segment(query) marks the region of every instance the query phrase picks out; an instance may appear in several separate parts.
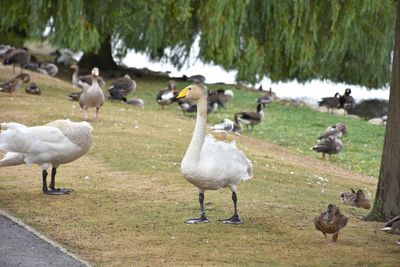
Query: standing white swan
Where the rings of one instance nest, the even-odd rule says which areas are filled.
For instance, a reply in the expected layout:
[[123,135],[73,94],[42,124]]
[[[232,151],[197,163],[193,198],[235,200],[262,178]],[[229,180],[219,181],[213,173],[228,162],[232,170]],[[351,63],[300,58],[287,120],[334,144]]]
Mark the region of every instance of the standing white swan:
[[181,172],[185,178],[199,189],[200,214],[200,218],[190,219],[185,222],[189,224],[198,223],[208,223],[209,221],[205,213],[204,202],[204,194],[205,190],[214,190],[225,187],[229,187],[232,192],[232,198],[234,206],[234,213],[232,217],[222,221],[223,223],[236,224],[242,223],[237,211],[237,197],[236,193],[238,183],[242,180],[246,180],[252,178],[252,165],[243,152],[236,148],[234,143],[227,144],[223,142],[217,141],[211,136],[205,136],[206,131],[207,113],[207,91],[206,87],[200,84],[193,84],[183,89],[176,98],[186,98],[197,104],[197,117],[196,124],[191,142],[181,163]]
[[[41,126],[28,127],[18,123],[13,122],[1,124],[1,129],[5,131],[0,132],[0,149],[7,152],[0,161],[0,167],[12,166],[24,164],[39,164],[42,169],[43,187],[43,193],[55,195],[68,194],[73,189],[55,189],[55,181],[56,171],[59,165],[71,162],[79,158],[89,151],[92,143],[92,126],[87,122],[72,122],[69,120],[57,120]],[[51,180],[49,188],[47,186],[47,170],[52,164]]]

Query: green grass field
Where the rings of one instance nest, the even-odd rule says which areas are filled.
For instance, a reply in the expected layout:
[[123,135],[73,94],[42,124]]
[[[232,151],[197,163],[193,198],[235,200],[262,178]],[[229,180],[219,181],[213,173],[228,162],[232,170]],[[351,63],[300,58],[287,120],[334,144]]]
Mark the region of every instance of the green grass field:
[[[100,111],[99,121],[93,124],[94,144],[89,153],[80,159],[59,168],[57,179],[58,186],[76,189],[72,194],[63,196],[49,196],[41,194],[41,172],[39,166],[20,166],[3,168],[0,177],[0,207],[11,213],[96,266],[174,266],[191,265],[221,266],[228,265],[260,266],[325,266],[329,265],[360,266],[397,266],[400,260],[399,247],[394,243],[396,237],[382,233],[378,230],[383,224],[358,220],[369,211],[342,205],[339,198],[340,192],[361,187],[372,200],[375,193],[384,131],[383,127],[369,125],[364,121],[312,111],[305,108],[288,106],[275,103],[266,108],[266,120],[251,133],[246,131],[242,136],[228,136],[228,140],[235,140],[237,144],[253,162],[254,178],[239,185],[238,196],[239,212],[245,223],[239,226],[223,225],[217,219],[229,217],[233,211],[229,189],[206,192],[206,207],[211,223],[202,225],[187,225],[182,222],[198,215],[197,190],[180,175],[180,162],[190,141],[194,125],[194,115],[185,116],[174,105],[162,110],[155,101],[156,92],[167,82],[139,79],[136,95],[145,100],[145,110],[120,103],[107,101]],[[69,83],[32,73],[32,79],[42,87],[43,94],[39,96],[27,95],[21,89],[12,99],[6,94],[0,95],[0,121],[15,121],[30,125],[40,125],[56,119],[67,118],[77,121],[82,120],[83,114],[77,102],[68,101],[65,96],[74,90]],[[350,134],[344,137],[344,150],[338,155],[334,155],[331,162],[321,160],[320,155],[310,150],[319,135],[330,125],[339,121],[349,124]],[[338,242],[334,244],[326,242],[322,234],[315,230],[312,220],[331,203],[337,204],[350,220],[347,227],[341,231]],[[226,117],[232,118],[235,111],[255,109],[256,94],[233,88],[235,95],[233,100],[225,108],[209,116],[209,123],[215,123]],[[11,78],[10,68],[2,68],[0,74],[0,79]],[[94,110],[90,110],[90,117],[94,118]]]

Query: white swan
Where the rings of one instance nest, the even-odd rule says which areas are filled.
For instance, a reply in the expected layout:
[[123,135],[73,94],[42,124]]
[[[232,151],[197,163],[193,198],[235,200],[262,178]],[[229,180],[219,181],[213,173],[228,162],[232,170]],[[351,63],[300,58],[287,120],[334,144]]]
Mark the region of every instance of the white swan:
[[186,98],[197,104],[197,117],[196,124],[191,142],[181,163],[181,171],[183,175],[189,182],[198,187],[199,191],[199,198],[201,215],[200,218],[186,220],[186,223],[190,224],[195,223],[209,222],[206,216],[204,206],[204,190],[214,190],[225,187],[229,187],[232,192],[232,198],[234,206],[234,215],[230,218],[222,221],[225,223],[237,224],[242,223],[237,212],[237,186],[240,181],[250,179],[252,175],[252,167],[251,163],[246,157],[243,152],[236,148],[235,142],[228,144],[223,142],[217,141],[212,137],[205,135],[206,131],[207,111],[206,87],[199,84],[193,84],[183,89],[176,98]]
[[[56,170],[61,164],[65,164],[73,161],[84,155],[90,149],[92,142],[92,126],[87,122],[72,122],[69,120],[57,120],[42,126],[29,127],[15,122],[6,123],[2,123],[1,127],[4,131],[0,132],[0,149],[7,152],[0,161],[0,167],[20,165],[23,164],[39,164],[42,169],[43,187],[43,192],[47,194],[53,194],[57,195],[70,193],[72,189],[55,189],[55,182]],[[46,180],[47,176],[47,170],[51,164],[52,166],[50,189],[48,189]]]

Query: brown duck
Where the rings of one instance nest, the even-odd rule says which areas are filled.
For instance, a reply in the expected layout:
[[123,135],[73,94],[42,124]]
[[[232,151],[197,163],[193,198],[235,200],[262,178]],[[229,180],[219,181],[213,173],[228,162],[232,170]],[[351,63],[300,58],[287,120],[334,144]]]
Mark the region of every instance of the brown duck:
[[314,220],[314,224],[317,230],[321,231],[324,235],[326,239],[327,238],[326,234],[333,234],[332,238],[332,242],[336,242],[338,238],[339,231],[347,225],[348,220],[349,219],[342,214],[341,215],[339,208],[333,204],[329,204],[326,212],[322,212],[320,216],[316,217]]
[[30,81],[30,77],[28,74],[24,73],[18,75],[12,79],[1,84],[0,85],[0,92],[5,93],[9,93],[12,98],[12,93],[16,91],[20,87],[22,83],[27,83]]
[[344,204],[361,208],[368,209],[371,207],[369,199],[368,200],[364,193],[360,188],[356,193],[355,190],[351,188],[351,192],[342,192],[340,195],[341,200]]

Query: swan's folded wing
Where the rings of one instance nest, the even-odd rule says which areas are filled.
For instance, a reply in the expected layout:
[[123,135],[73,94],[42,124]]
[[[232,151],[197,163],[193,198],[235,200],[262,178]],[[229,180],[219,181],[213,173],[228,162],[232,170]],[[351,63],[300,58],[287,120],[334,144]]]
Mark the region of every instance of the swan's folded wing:
[[63,149],[68,150],[75,146],[61,131],[60,129],[54,127],[46,126],[42,126],[28,127],[30,128],[24,126],[24,128],[18,128],[14,129],[9,127],[6,131],[0,133],[0,148],[8,152],[12,152],[28,154],[39,154],[45,152],[49,152],[55,150],[61,150]]

